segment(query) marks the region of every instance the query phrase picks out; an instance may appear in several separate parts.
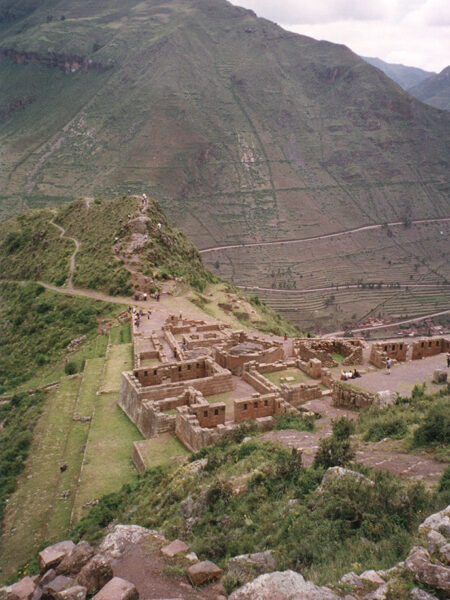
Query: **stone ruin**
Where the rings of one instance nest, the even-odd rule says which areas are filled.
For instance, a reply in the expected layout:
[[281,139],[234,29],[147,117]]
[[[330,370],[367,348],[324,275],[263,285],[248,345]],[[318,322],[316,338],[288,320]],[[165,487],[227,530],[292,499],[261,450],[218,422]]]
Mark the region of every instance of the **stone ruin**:
[[332,354],[338,354],[344,356],[344,360],[340,363],[342,366],[355,365],[360,365],[363,361],[363,345],[361,340],[354,338],[345,340],[336,338],[323,339],[305,338],[298,338],[294,340],[294,351],[297,357],[306,363],[312,359],[320,360],[321,364],[325,367],[330,368],[337,366],[339,363],[334,360]]
[[283,359],[284,355],[282,342],[269,340],[241,331],[233,331],[230,337],[226,342],[215,347],[215,359],[218,364],[229,370],[235,375],[241,376],[244,371],[244,366],[250,362],[274,362]]
[[378,368],[384,368],[387,358],[399,362],[407,361],[409,359],[416,360],[450,351],[450,340],[444,337],[433,337],[429,338],[421,338],[409,344],[403,341],[393,342],[377,342],[372,345],[369,361]]

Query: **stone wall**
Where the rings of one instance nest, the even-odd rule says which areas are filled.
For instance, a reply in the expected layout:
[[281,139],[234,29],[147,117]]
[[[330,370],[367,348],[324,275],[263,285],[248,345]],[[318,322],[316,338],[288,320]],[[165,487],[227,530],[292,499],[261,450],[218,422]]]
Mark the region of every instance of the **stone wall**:
[[132,456],[132,460],[138,472],[139,473],[143,473],[146,469],[146,465],[140,450],[140,444],[143,442],[134,442],[133,445]]
[[155,386],[164,383],[172,383],[210,377],[216,374],[220,374],[226,372],[208,358],[201,358],[183,361],[173,362],[153,367],[142,367],[133,371],[135,377],[143,387]]
[[281,413],[280,395],[271,393],[263,395],[256,393],[249,398],[239,399],[234,399],[234,420],[236,424],[247,420],[254,420],[261,417],[266,417],[275,415]]
[[294,339],[294,350],[296,355],[303,361],[308,363],[310,359],[319,359],[324,367],[333,367],[339,364],[332,358],[332,354],[337,353],[345,357],[341,365],[355,365],[362,364],[363,360],[363,349],[362,342],[356,338],[343,340],[338,338],[320,339],[302,338]]
[[225,417],[226,405],[223,403],[219,403],[209,404],[206,400],[204,403],[191,405],[189,412],[195,416],[200,426],[200,427],[211,428],[226,424],[225,423]]
[[444,337],[432,337],[430,338],[421,338],[411,344],[411,359],[415,360],[430,356],[433,356],[443,352],[450,352],[450,340]]
[[245,369],[241,378],[250,385],[259,393],[265,394],[279,392],[278,386],[276,386],[262,375],[254,368],[250,368],[249,370]]
[[282,360],[284,356],[283,346],[281,342],[272,342],[260,337],[247,334],[245,331],[232,332],[232,333],[229,341],[215,348],[215,359],[217,363],[223,367],[228,369],[235,375],[241,375],[244,370],[244,365],[250,362],[267,363],[271,363]]
[[285,384],[281,384],[280,389],[281,395],[285,401],[296,408],[309,401],[314,399],[321,398],[322,394],[318,384],[297,383],[292,385]]
[[335,381],[333,384],[332,401],[333,405],[337,407],[353,409],[357,409],[372,405],[375,399],[375,395],[369,392],[356,388],[345,382]]
[[406,360],[408,348],[408,344],[404,342],[379,342],[371,344],[370,361],[374,366],[381,369],[385,366],[387,358],[393,359],[400,362]]

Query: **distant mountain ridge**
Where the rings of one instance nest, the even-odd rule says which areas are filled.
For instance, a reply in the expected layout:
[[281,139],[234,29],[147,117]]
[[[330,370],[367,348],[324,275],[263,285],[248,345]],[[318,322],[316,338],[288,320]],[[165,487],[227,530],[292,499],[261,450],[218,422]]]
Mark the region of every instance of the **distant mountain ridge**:
[[448,66],[439,73],[434,75],[414,86],[408,90],[415,97],[432,106],[445,110],[450,111],[450,66]]
[[[373,241],[369,231],[359,240],[354,234],[307,252],[277,245],[254,255],[246,247],[208,255],[207,268],[239,285],[253,285],[274,289],[280,299],[285,289],[319,289],[361,281],[407,282],[411,265],[424,259],[428,267],[418,266],[411,283],[423,277],[449,279],[448,263],[441,265],[440,232],[406,227],[414,220],[448,217],[450,115],[427,106],[411,97],[382,73],[342,46],[297,35],[222,0],[104,0],[100,3],[65,0],[29,1],[16,10],[13,0],[0,0],[0,116],[0,210],[3,218],[32,207],[63,203],[81,196],[113,197],[144,192],[160,201],[170,221],[183,231],[199,249],[252,242],[294,240],[349,230],[374,223],[404,222],[409,238],[401,251],[387,234]],[[376,306],[387,306],[371,291],[370,302],[355,308],[345,301],[341,312],[339,297],[328,299],[323,293],[305,310],[286,305],[285,313],[311,327],[322,317],[329,323],[363,315]]]
[[408,66],[401,64],[389,63],[375,57],[362,57],[365,61],[381,70],[389,77],[397,83],[405,90],[406,90],[420,83],[426,79],[437,74],[434,72],[424,70],[416,67]]

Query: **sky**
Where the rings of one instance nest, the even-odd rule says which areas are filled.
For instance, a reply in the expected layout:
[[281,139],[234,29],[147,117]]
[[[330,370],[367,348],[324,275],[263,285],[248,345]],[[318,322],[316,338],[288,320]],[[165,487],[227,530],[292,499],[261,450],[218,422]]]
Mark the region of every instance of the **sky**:
[[230,0],[233,4],[252,9],[257,15],[274,21],[286,29],[318,39],[344,44],[359,55],[369,57],[377,57],[387,62],[398,63],[438,72],[450,64],[450,0]]

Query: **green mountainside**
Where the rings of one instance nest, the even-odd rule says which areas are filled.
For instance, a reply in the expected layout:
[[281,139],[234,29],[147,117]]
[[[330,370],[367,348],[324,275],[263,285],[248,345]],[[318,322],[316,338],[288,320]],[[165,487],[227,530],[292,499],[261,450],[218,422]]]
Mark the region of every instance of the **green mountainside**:
[[[297,239],[353,229],[363,225],[448,217],[448,147],[450,116],[414,100],[391,80],[343,46],[296,35],[222,0],[79,1],[30,0],[17,8],[11,0],[0,0],[0,146],[0,205],[3,218],[26,209],[59,204],[83,195],[108,197],[144,192],[159,199],[171,223],[180,228],[199,249],[228,245]],[[300,325],[327,327],[362,319],[373,310],[391,315],[427,313],[427,302],[442,308],[439,290],[426,290],[416,298],[407,297],[399,305],[390,294],[355,295],[356,306],[350,306],[347,298],[322,288],[378,282],[423,284],[424,268],[434,286],[448,279],[448,264],[441,245],[444,226],[425,230],[412,227],[397,239],[371,231],[310,249],[278,244],[265,250],[225,249],[205,255],[206,266],[237,285],[265,287],[276,292],[266,294],[268,302]],[[285,289],[308,290],[308,297],[286,297]],[[413,260],[420,265],[409,281]]]
[[437,108],[449,111],[450,109],[450,66],[448,66],[437,74],[433,75],[421,82],[415,85],[407,91],[420,100]]
[[408,66],[401,64],[389,63],[375,57],[362,57],[365,61],[381,70],[389,77],[397,83],[405,90],[407,90],[413,86],[436,74],[435,72],[428,71],[415,67]]

